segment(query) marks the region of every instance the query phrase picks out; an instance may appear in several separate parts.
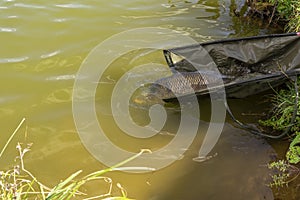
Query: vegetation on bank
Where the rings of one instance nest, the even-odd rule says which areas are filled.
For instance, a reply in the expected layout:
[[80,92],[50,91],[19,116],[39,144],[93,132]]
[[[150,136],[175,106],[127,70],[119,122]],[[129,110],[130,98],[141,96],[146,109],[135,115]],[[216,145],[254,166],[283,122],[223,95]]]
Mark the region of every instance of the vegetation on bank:
[[[268,119],[260,120],[259,122],[269,134],[275,134],[279,132],[279,134],[289,133],[286,136],[290,143],[286,153],[285,158],[269,163],[268,168],[272,170],[275,174],[272,175],[273,182],[269,186],[283,186],[293,181],[299,176],[300,172],[299,166],[300,164],[300,107],[299,92],[296,92],[295,87],[299,88],[300,82],[300,77],[298,77],[296,86],[292,81],[287,83],[286,87],[282,88],[278,91],[273,90],[275,93],[272,98],[273,109],[270,112]],[[264,23],[260,23],[264,26],[271,26],[286,32],[300,32],[300,0],[247,0],[244,6],[239,10],[235,4],[233,11],[233,14],[238,17],[241,17],[240,20],[246,19],[248,21],[253,21],[258,20]]]
[[[113,182],[111,178],[104,176],[107,173],[115,170],[126,163],[136,158],[142,154],[149,151],[148,150],[144,150],[130,158],[109,168],[97,171],[84,176],[81,178],[77,178],[82,174],[82,170],[77,171],[64,180],[57,184],[56,186],[52,187],[47,186],[39,181],[24,165],[24,157],[26,153],[30,151],[31,144],[25,145],[18,143],[17,146],[18,155],[16,158],[16,163],[14,166],[7,170],[0,171],[0,199],[7,200],[22,200],[31,199],[54,200],[60,200],[77,199],[76,197],[87,200],[95,199],[112,200],[130,200],[127,196],[126,190],[118,183],[117,186],[120,192],[121,196],[112,196]],[[101,180],[108,184],[108,191],[104,194],[100,194],[96,196],[89,196],[80,190],[86,183],[97,180]],[[6,148],[25,120],[24,118],[0,152],[0,160]]]
[[277,16],[279,20],[280,18],[286,21],[286,30],[289,32],[299,31],[300,27],[300,1],[296,0],[269,0],[269,2],[273,4],[275,6],[274,8],[277,12]]
[[[273,108],[270,112],[269,118],[265,120],[260,120],[260,124],[266,127],[270,127],[273,131],[282,132],[289,130],[288,139],[291,141],[288,149],[286,153],[286,158],[284,159],[278,160],[268,164],[269,169],[276,171],[272,176],[273,181],[269,186],[282,186],[286,185],[294,180],[299,176],[300,172],[299,168],[297,166],[300,162],[300,105],[299,92],[295,88],[295,83],[288,82],[286,87],[281,89],[277,93],[276,90],[272,98]],[[297,86],[300,85],[300,77],[298,77],[297,82]]]
[[295,32],[299,31],[300,27],[300,1],[296,0],[248,0],[249,7],[250,9],[249,14],[253,16],[253,17],[257,17],[261,18],[265,20],[270,24],[276,25],[283,26],[285,31],[288,32]]

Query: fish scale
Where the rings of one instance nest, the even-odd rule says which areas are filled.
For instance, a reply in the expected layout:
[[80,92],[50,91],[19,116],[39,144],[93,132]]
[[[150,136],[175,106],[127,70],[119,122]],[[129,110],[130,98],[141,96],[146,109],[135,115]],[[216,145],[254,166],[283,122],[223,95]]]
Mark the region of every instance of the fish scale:
[[209,87],[218,86],[216,85],[222,83],[222,78],[226,81],[226,77],[222,77],[221,76],[216,73],[210,72],[184,72],[180,73],[176,73],[171,76],[157,80],[150,88],[151,93],[157,96],[158,98],[163,99],[175,98],[176,96],[180,96],[194,93],[200,91],[205,90]]

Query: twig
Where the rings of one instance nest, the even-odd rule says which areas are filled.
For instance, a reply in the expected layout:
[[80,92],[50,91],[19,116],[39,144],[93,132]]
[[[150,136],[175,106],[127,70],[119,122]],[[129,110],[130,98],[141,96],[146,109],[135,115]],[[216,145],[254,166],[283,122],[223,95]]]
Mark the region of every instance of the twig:
[[[19,152],[20,158],[21,170],[29,175],[32,179],[34,181],[41,187],[42,187],[41,190],[42,188],[50,191],[51,189],[48,187],[44,185],[40,182],[37,179],[32,173],[25,169],[23,158],[24,154],[22,152],[21,146],[19,142],[18,145],[21,148],[17,148]],[[43,191],[42,189],[41,191]]]
[[25,120],[25,118],[23,118],[21,122],[20,122],[18,126],[8,140],[2,150],[0,154],[0,159],[3,154],[8,145],[14,136],[18,131],[24,122]]
[[271,24],[274,17],[274,15],[277,7],[276,4],[273,8],[272,14],[269,20],[268,26],[270,26],[270,24]]

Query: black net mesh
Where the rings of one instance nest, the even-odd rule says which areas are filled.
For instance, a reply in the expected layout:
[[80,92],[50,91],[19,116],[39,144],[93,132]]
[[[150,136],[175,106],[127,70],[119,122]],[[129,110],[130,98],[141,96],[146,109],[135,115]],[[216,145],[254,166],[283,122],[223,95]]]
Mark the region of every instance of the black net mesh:
[[[243,38],[209,42],[196,45],[164,50],[164,54],[168,64],[174,72],[189,72],[200,71],[194,66],[200,63],[201,71],[210,71],[208,64],[202,64],[202,60],[207,60],[207,56],[210,56],[209,60],[213,60],[214,64],[223,77],[230,77],[230,81],[226,81],[225,86],[227,97],[233,97],[240,98],[261,92],[284,83],[288,77],[300,73],[300,33],[290,33],[288,34],[281,34]],[[200,95],[206,91],[200,90],[195,93]]]

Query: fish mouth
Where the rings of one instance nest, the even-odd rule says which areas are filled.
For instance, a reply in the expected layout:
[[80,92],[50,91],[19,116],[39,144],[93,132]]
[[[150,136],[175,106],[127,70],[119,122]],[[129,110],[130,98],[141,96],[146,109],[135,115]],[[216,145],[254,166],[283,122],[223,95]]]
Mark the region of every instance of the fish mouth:
[[164,105],[164,103],[163,99],[160,98],[157,94],[153,93],[153,91],[150,86],[143,88],[135,94],[133,96],[131,99],[131,101],[134,105],[139,106],[148,107],[153,105],[156,104]]

